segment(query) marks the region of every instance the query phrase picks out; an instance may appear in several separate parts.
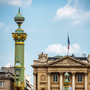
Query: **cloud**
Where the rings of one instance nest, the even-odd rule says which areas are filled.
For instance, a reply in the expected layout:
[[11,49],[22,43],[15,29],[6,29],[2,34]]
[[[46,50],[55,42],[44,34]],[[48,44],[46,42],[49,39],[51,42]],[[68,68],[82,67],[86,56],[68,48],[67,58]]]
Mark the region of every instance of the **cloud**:
[[7,63],[5,66],[5,67],[9,67],[13,65],[11,63]]
[[76,25],[77,24],[86,23],[84,22],[89,22],[90,20],[90,11],[85,9],[81,9],[83,8],[84,5],[85,7],[84,3],[85,1],[80,2],[82,1],[80,0],[68,0],[68,2],[65,6],[58,9],[57,10],[56,15],[55,13],[54,21],[60,21],[65,20],[63,21],[71,22],[71,23]]
[[0,0],[0,3],[5,3],[11,5],[20,6],[18,7],[22,6],[26,6],[26,7],[30,5],[31,5],[32,1],[33,0]]
[[61,19],[65,18],[63,19],[68,18],[72,18],[73,20],[74,16],[75,12],[76,14],[76,9],[75,9],[71,7],[66,5],[66,6],[61,8],[57,10],[55,18],[55,20]]
[[[62,44],[51,44],[53,45],[48,45],[48,46],[45,50],[46,53],[58,54],[62,55],[66,55],[67,53],[67,46],[63,46]],[[75,53],[73,54],[81,54],[80,47],[80,45],[75,43],[76,44],[71,45],[70,48],[69,53],[71,54]]]
[[5,24],[1,22],[0,22],[0,30]]

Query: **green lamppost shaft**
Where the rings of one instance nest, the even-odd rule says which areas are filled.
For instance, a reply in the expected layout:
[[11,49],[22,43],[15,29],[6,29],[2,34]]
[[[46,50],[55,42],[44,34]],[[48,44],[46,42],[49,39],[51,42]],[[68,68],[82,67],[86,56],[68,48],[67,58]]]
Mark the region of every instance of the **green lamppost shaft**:
[[[24,42],[27,37],[27,34],[23,31],[25,30],[21,29],[21,25],[24,21],[25,19],[20,12],[20,7],[17,15],[16,15],[14,19],[15,21],[18,25],[18,29],[15,30],[15,33],[12,33],[12,37],[14,38],[15,42],[15,65],[18,59],[19,61],[19,62],[22,68],[21,67],[21,72],[19,76],[18,75],[19,83],[20,84],[15,84],[17,83],[16,80],[17,82],[16,77],[16,73],[15,76],[15,83],[14,84],[15,90],[24,90],[25,85],[24,82],[24,68],[25,70],[24,63]],[[17,87],[17,85],[18,85],[18,86]]]
[[21,72],[20,78],[19,76],[20,81],[24,82],[24,44],[15,44],[15,63],[16,65],[16,61],[19,60],[22,67]]

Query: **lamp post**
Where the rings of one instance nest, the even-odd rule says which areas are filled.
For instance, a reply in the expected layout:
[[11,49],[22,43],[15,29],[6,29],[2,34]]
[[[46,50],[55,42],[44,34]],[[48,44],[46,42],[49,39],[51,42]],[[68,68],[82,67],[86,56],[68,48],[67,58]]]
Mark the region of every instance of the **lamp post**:
[[[16,82],[14,83],[18,82],[18,85],[21,87],[19,83],[21,83],[23,85],[22,89],[20,87],[20,90],[23,90],[25,89],[24,75],[25,68],[24,63],[24,43],[25,45],[24,41],[26,40],[27,36],[27,35],[21,27],[21,25],[25,20],[25,19],[21,13],[20,12],[20,7],[17,15],[16,15],[14,19],[17,24],[18,24],[18,28],[16,29],[14,33],[12,33],[12,37],[14,38],[15,44],[15,64],[16,65],[17,62],[18,64],[17,60],[19,59],[20,62],[18,63],[20,63],[22,67],[21,70],[19,66],[17,70],[17,67],[15,65],[15,70],[16,71],[15,74],[15,80]],[[14,84],[15,90],[18,90],[16,88],[16,84]]]
[[22,90],[23,86],[23,84],[19,79],[21,72],[21,68],[22,68],[19,62],[19,60],[17,60],[15,66],[14,65],[15,73],[15,83],[14,84],[15,90]]
[[64,90],[69,90],[69,83],[68,79],[69,75],[67,72],[67,70],[65,74],[64,73],[65,78],[64,85]]

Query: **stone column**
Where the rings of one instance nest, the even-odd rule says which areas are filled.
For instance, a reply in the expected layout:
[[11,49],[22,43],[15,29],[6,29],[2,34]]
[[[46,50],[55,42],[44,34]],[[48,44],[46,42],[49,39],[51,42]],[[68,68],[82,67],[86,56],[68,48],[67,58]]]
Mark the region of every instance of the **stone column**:
[[72,75],[72,90],[75,90],[75,72],[73,72]]
[[87,90],[87,73],[85,73],[85,90]]
[[50,90],[50,73],[48,73],[48,90]]
[[33,90],[36,90],[36,73],[33,73],[34,78],[33,81]]
[[60,90],[63,90],[63,73],[60,73]]

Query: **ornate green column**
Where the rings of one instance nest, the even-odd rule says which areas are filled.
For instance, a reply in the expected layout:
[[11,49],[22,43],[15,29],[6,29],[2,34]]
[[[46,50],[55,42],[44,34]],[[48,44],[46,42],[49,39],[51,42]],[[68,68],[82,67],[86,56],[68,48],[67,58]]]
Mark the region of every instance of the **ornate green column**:
[[69,90],[69,83],[68,79],[69,75],[67,72],[67,70],[65,74],[64,73],[65,78],[64,85],[64,90]]
[[[25,70],[24,63],[24,42],[27,37],[27,34],[23,31],[25,30],[21,29],[21,25],[24,21],[25,19],[20,12],[20,8],[19,7],[19,12],[18,13],[15,17],[14,19],[15,21],[18,25],[18,29],[15,30],[15,33],[12,33],[12,37],[14,38],[15,42],[15,64],[13,65],[15,65],[17,60],[19,60],[20,64],[22,68],[21,67],[21,72],[19,77],[20,85],[22,85],[18,88],[21,90],[24,90],[25,85],[24,82],[24,68]],[[15,83],[14,84],[15,90],[18,90],[15,85],[17,84],[15,84],[16,82],[16,74],[15,76]]]

